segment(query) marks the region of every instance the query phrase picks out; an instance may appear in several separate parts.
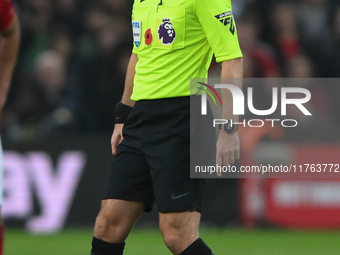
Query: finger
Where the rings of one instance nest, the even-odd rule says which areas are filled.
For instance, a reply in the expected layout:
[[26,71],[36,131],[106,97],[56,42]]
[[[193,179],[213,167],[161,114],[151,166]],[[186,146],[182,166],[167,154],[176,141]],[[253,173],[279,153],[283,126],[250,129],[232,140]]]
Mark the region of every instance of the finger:
[[216,165],[222,166],[223,162],[222,161],[222,157],[220,153],[218,152],[216,152]]
[[229,162],[228,160],[229,165],[236,163],[235,162],[235,161],[234,157],[229,157]]
[[223,158],[223,166],[228,166],[229,164],[229,160],[227,159],[229,159],[228,155],[224,155]]
[[235,151],[235,157],[236,161],[238,158],[239,160],[241,156],[240,149],[239,149]]
[[[217,169],[216,173],[219,178],[220,176],[221,178],[222,174],[221,168],[219,169]],[[219,157],[221,158],[221,162],[223,162],[223,157]],[[221,164],[220,166],[222,166]]]
[[117,145],[113,144],[112,144],[111,149],[112,149],[112,153],[114,156],[117,152]]
[[238,149],[235,153],[235,161],[240,159],[240,152]]
[[235,161],[235,152],[231,152],[230,154],[229,152],[229,164],[233,164]]
[[116,139],[117,138],[112,138],[111,142],[111,146],[112,154],[115,155],[117,153],[118,143]]
[[[222,168],[223,160],[223,159],[220,153],[216,153],[216,166],[221,166]],[[217,176],[219,176],[219,178],[222,174],[223,173],[216,172]]]
[[124,138],[122,138],[118,140],[118,145],[120,145],[122,143],[123,139]]

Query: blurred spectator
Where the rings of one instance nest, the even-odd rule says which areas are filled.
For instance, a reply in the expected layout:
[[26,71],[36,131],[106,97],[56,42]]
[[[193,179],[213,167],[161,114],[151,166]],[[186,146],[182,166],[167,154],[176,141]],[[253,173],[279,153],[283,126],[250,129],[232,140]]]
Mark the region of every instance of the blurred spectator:
[[286,67],[286,71],[287,77],[292,78],[312,78],[314,75],[314,66],[311,60],[307,56],[300,54],[296,55],[287,61]]
[[328,0],[303,0],[301,4],[297,13],[301,24],[302,35],[306,41],[313,41],[319,37],[324,35],[328,20],[328,16],[329,9],[327,8]]
[[[324,44],[324,48],[323,52],[328,52],[324,54],[329,58],[324,57],[322,62],[319,62],[320,66],[323,64],[330,72],[328,76],[331,77],[335,77],[340,78],[340,60],[339,62],[340,56],[340,5],[338,2],[337,5],[334,9],[333,15],[331,20],[331,24],[326,44]],[[329,88],[328,93],[328,99],[330,103],[333,118],[337,123],[340,129],[340,102],[338,96],[340,93],[340,86],[334,85]]]
[[66,72],[66,63],[63,57],[58,53],[54,51],[45,51],[37,56],[32,75],[21,81],[16,96],[19,100],[14,102],[11,108],[11,116],[6,124],[7,128],[7,133],[13,141],[32,141],[36,140],[41,141],[58,130],[73,128],[76,108],[80,106],[78,98],[77,83],[68,76]]
[[[128,36],[127,31],[131,31],[130,21],[115,10],[105,1],[91,2],[87,8],[85,24],[87,35],[83,37],[81,42],[83,46],[81,51],[87,51],[79,54],[83,57],[81,73],[81,80],[83,85],[85,100],[88,104],[90,111],[92,127],[97,130],[111,132],[113,127],[114,119],[113,113],[115,106],[120,100],[123,92],[125,75],[127,64],[127,54],[130,58],[132,47],[131,39]],[[115,7],[121,7],[123,2],[117,1],[113,1]],[[88,48],[92,48],[92,54],[88,54]]]
[[36,55],[47,49],[48,33],[49,26],[53,17],[52,12],[52,6],[50,0],[34,0],[30,1],[22,1],[20,7],[22,11],[20,11],[20,23],[22,27],[22,36],[21,51],[19,55],[18,67],[20,71],[24,70],[31,69]]
[[[317,114],[320,115],[325,116],[329,115],[330,111],[330,107],[327,98],[327,90],[330,85],[324,84],[319,84],[316,79],[314,82],[310,80],[298,80],[297,86],[307,88],[311,92],[312,96],[311,101],[310,99],[309,104],[313,109],[313,114]],[[310,78],[314,77],[314,65],[312,61],[308,56],[304,55],[296,55],[288,61],[286,66],[287,70],[287,77],[292,78]]]
[[279,62],[283,67],[286,60],[287,61],[291,58],[301,53],[301,47],[303,46],[301,40],[301,36],[298,23],[296,6],[292,3],[288,1],[280,1],[274,3],[269,18],[271,26],[271,30],[270,39],[272,44],[276,49],[278,53],[279,58]]
[[[316,79],[313,80],[297,79],[290,86],[302,87],[308,89],[311,93],[312,97],[310,101],[303,105],[312,113],[312,116],[306,116],[300,113],[302,112],[294,105],[287,105],[287,118],[292,118],[297,120],[299,124],[294,129],[288,128],[285,129],[286,137],[286,141],[295,143],[302,142],[327,142],[331,143],[340,141],[340,138],[334,121],[331,117],[330,105],[327,96],[327,92],[332,85],[327,82]],[[306,55],[296,55],[287,62],[287,76],[293,78],[313,78],[313,64],[312,62]],[[293,95],[294,96],[299,97],[299,95]],[[291,94],[289,98],[293,98]]]
[[316,43],[314,43],[310,51],[313,58],[317,64],[317,67],[319,71],[319,76],[326,77],[340,77],[340,60],[339,62],[340,54],[340,3],[336,8],[334,8],[332,17],[330,18],[331,22],[329,27],[323,35],[318,39]]
[[80,0],[59,0],[57,1],[51,1],[53,8],[54,19],[53,23],[58,25],[61,26],[66,27],[70,30],[72,34],[79,35],[82,31],[82,23],[81,25],[82,17],[82,12],[83,10],[81,2],[85,0],[78,1]]
[[249,5],[257,1],[255,0],[235,0],[237,1],[232,1],[233,7],[233,14],[235,18],[237,18],[243,15],[243,14]]
[[[329,18],[330,22],[329,26],[325,30],[325,32],[322,37],[318,38],[312,45],[310,49],[310,54],[315,63],[316,68],[317,72],[317,76],[324,77],[331,77],[338,78],[340,75],[340,11],[340,5],[337,1],[332,7],[332,14]],[[340,87],[333,84],[332,86],[328,86],[326,91],[327,95],[326,99],[329,105],[330,111],[332,115],[332,119],[336,122],[338,127],[340,128],[340,102],[337,97],[340,93]]]
[[[246,13],[243,18],[239,19],[237,25],[238,29],[238,33],[240,44],[241,49],[244,55],[244,58],[246,62],[245,77],[268,77],[279,77],[279,70],[274,51],[271,47],[264,42],[259,39],[259,24],[257,16],[258,15]],[[250,67],[252,69],[246,69]]]

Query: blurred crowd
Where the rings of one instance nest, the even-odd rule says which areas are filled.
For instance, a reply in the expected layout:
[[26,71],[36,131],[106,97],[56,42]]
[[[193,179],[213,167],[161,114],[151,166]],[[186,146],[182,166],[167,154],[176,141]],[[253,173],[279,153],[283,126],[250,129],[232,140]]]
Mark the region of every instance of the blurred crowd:
[[[234,13],[236,17],[240,44],[244,57],[244,78],[258,77],[273,78],[281,77],[286,78],[340,78],[340,1],[334,0],[234,0]],[[296,106],[288,107],[286,119],[295,119],[299,123],[297,127],[285,129],[285,140],[292,142],[340,142],[340,102],[337,97],[340,93],[340,86],[333,82],[326,82],[318,80],[309,83],[297,82],[296,87],[304,87],[311,92],[312,98],[305,106],[310,110],[313,116],[304,116]],[[257,109],[269,109],[272,104],[272,87],[278,85],[269,81],[254,88],[254,104]],[[277,115],[278,120],[284,118]]]
[[[19,16],[22,30],[22,40],[19,59],[2,125],[3,138],[15,142],[42,141],[52,134],[68,131],[89,133],[98,132],[111,132],[114,121],[113,113],[116,103],[120,101],[123,90],[125,73],[132,47],[131,23],[130,19],[133,0],[13,0]],[[340,73],[340,5],[338,0],[295,0],[291,1],[267,0],[232,0],[241,48],[244,55],[244,76],[248,78],[257,77],[289,77],[300,78],[323,77],[338,77]],[[340,104],[336,98],[340,93],[340,86],[323,86],[313,85],[311,89],[313,97],[311,102],[319,115],[333,117],[335,125],[339,128]],[[261,93],[262,100],[267,94],[271,100],[271,91],[264,86]],[[219,65],[215,63],[211,68],[211,73],[218,72]]]
[[124,85],[124,75],[132,48],[131,31],[131,10],[133,1],[121,0],[13,0],[20,19],[22,33],[22,40],[19,58],[3,123],[4,138],[13,141],[22,142],[41,141],[52,134],[69,131],[91,132],[112,130],[114,121],[113,115],[115,104],[120,101]]

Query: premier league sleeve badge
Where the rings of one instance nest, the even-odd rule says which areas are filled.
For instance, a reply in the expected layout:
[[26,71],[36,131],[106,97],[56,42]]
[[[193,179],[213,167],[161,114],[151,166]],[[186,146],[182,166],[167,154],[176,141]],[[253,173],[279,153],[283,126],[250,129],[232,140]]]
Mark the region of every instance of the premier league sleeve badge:
[[133,35],[134,42],[136,47],[138,48],[140,46],[141,40],[141,21],[132,21]]

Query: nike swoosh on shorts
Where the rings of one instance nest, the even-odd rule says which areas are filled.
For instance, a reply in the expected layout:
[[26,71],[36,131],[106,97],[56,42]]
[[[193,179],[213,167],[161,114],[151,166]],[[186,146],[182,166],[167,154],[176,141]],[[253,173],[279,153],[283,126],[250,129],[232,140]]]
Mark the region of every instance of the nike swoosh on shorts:
[[176,196],[173,194],[171,195],[171,199],[174,200],[176,200],[189,194],[189,193],[190,192],[186,193]]

